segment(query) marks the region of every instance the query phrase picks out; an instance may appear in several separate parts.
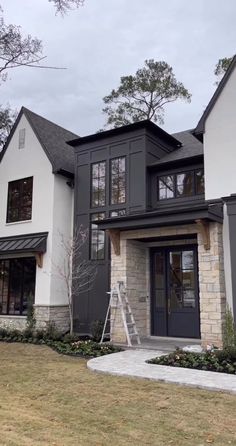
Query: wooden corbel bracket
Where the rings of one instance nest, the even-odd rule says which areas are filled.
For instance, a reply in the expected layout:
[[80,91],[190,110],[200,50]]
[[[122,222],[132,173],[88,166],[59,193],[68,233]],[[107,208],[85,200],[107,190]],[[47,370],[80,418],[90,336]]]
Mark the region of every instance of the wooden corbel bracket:
[[43,266],[43,253],[40,252],[35,254],[36,262],[37,266],[40,268],[44,267]]
[[120,254],[120,230],[118,229],[108,229],[108,233],[114,250],[115,255],[119,256]]
[[197,219],[196,222],[197,225],[199,230],[201,233],[203,240],[203,242],[205,250],[210,250],[210,235],[209,226],[209,222],[203,219]]

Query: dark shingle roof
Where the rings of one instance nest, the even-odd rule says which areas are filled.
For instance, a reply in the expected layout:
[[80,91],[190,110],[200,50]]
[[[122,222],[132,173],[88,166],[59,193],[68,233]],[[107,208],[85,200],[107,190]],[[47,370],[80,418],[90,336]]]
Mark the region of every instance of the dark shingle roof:
[[190,158],[203,155],[203,144],[192,134],[193,130],[184,131],[172,134],[172,136],[182,143],[182,147],[177,149],[166,155],[162,158],[153,164],[151,166],[165,164],[167,163]]
[[67,141],[78,137],[79,136],[40,116],[26,108],[22,107],[17,119],[14,125],[2,152],[2,157],[3,157],[18,123],[23,113],[25,115],[52,165],[53,171],[55,173],[61,170],[73,174],[74,172],[74,149],[66,143]]

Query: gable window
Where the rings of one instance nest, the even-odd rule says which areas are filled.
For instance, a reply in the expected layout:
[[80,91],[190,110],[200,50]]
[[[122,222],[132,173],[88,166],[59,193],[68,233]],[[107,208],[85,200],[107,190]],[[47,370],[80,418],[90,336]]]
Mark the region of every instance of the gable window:
[[19,131],[19,149],[23,149],[25,146],[25,132],[26,132],[25,128],[21,129]]
[[166,175],[168,176],[163,176],[159,178],[159,199],[166,199],[173,198],[174,196],[174,176],[172,175]]
[[97,220],[102,220],[106,217],[104,212],[100,213],[95,213],[91,215],[91,221],[90,242],[90,259],[93,260],[103,260],[105,257],[105,233],[104,231],[99,229],[95,222]]
[[164,200],[173,198],[186,197],[202,194],[204,194],[204,169],[197,169],[184,172],[180,172],[173,174],[160,176],[158,179],[158,194],[159,200]]
[[7,223],[22,221],[31,220],[32,214],[32,201],[33,181],[33,177],[29,177],[21,180],[13,181],[8,183],[8,195],[7,218]]
[[114,204],[125,203],[126,199],[126,161],[125,157],[120,157],[111,160],[111,204]]
[[92,207],[97,207],[106,205],[105,204],[105,185],[106,167],[106,163],[104,162],[101,162],[93,164],[92,165]]

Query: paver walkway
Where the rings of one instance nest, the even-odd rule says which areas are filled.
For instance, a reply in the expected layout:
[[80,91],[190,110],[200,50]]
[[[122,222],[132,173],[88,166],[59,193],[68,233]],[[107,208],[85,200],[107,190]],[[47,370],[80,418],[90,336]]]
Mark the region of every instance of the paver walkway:
[[220,391],[224,391],[236,394],[236,375],[188,369],[170,367],[161,365],[147,364],[146,360],[164,354],[160,351],[146,350],[140,350],[129,350],[100,357],[89,360],[87,364],[88,368],[94,371],[98,372],[130,377],[143,378],[194,387],[210,390]]

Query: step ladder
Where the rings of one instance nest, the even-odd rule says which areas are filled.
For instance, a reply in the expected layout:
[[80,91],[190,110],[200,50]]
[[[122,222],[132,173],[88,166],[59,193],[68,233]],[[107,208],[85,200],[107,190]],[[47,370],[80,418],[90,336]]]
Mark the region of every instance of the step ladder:
[[[139,335],[137,331],[136,324],[134,318],[128,299],[127,294],[125,290],[123,282],[117,282],[117,286],[106,294],[110,295],[108,307],[105,320],[101,339],[99,344],[102,344],[107,337],[111,338],[111,306],[116,310],[120,310],[123,324],[128,346],[132,347],[132,343],[131,339],[136,338],[137,344],[141,344]],[[107,327],[109,322],[110,332],[106,332]]]

